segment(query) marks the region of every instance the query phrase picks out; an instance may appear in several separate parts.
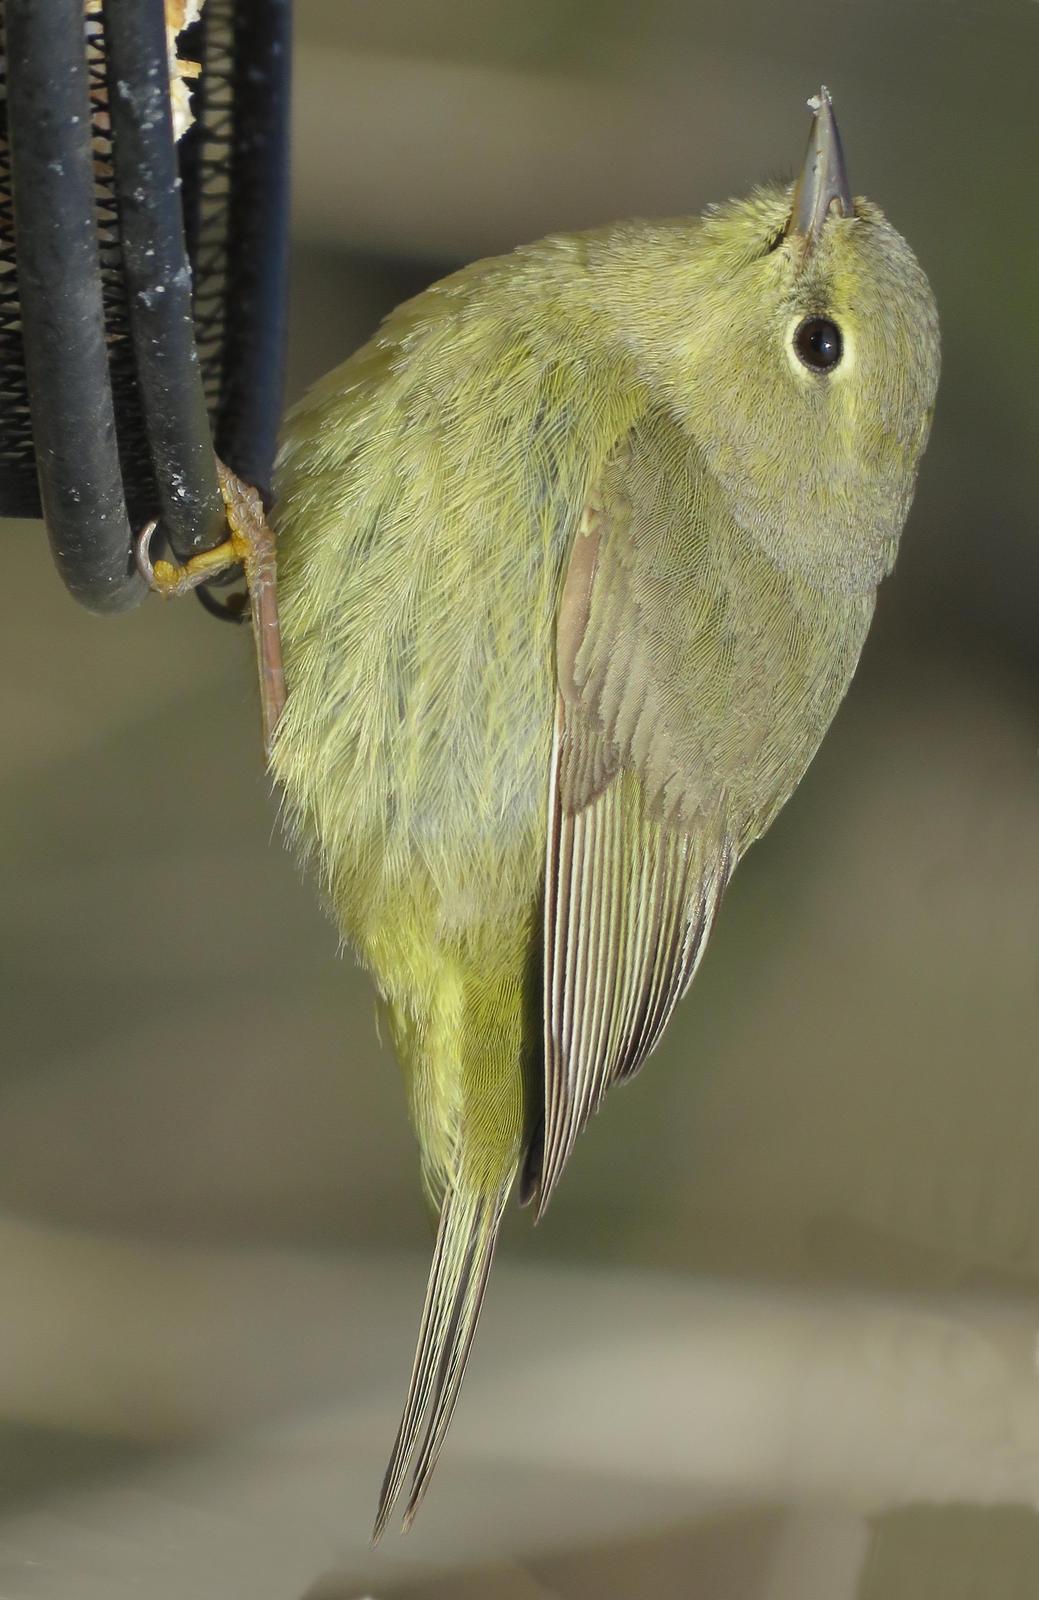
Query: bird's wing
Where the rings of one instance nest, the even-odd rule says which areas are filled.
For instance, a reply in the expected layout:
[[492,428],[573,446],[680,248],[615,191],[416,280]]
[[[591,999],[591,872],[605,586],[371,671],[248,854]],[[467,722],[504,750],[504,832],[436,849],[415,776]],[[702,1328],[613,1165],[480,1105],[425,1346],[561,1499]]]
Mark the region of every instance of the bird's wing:
[[696,968],[737,853],[728,823],[727,769],[739,751],[726,748],[725,722],[745,715],[748,708],[724,703],[738,693],[729,649],[741,585],[717,547],[710,487],[676,426],[662,420],[635,429],[608,462],[584,510],[565,578],[557,628],[557,708],[550,780],[544,931],[545,1104],[543,1129],[528,1158],[523,1192],[538,1191],[539,1213],[553,1191],[579,1132],[612,1084],[634,1073],[654,1047]]

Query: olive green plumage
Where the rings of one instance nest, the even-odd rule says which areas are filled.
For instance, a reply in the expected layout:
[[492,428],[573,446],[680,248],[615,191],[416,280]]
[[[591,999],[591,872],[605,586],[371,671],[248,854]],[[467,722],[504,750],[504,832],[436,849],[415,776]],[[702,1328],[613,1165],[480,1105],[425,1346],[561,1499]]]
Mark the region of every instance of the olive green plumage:
[[[467,1358],[502,1210],[515,1178],[544,1205],[583,1123],[611,1084],[639,1067],[693,973],[729,874],[795,788],[846,690],[870,622],[877,582],[891,567],[928,427],[937,374],[937,324],[929,288],[909,249],[872,204],[830,216],[810,244],[787,232],[791,192],[774,188],[695,220],[625,224],[548,240],[457,273],[394,312],[370,343],[314,389],[291,417],[279,466],[277,520],[288,703],[272,755],[293,829],[317,862],[340,925],[384,995],[409,1089],[427,1186],[442,1215],[410,1393],[380,1506],[380,1529],[418,1448],[408,1519],[436,1461]],[[833,319],[844,337],[841,361],[827,373],[805,367],[793,349],[794,331],[809,314]]]

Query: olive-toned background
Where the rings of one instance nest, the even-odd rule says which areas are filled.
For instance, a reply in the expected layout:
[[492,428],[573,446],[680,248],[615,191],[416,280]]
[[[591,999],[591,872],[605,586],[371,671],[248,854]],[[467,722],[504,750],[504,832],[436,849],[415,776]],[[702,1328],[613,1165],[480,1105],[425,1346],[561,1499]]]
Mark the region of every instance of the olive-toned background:
[[1035,523],[1035,0],[848,0],[641,0],[301,0],[298,17],[291,396],[362,340],[389,306],[453,264],[545,233],[625,214],[689,211],[797,164],[808,129],[804,100],[824,79],[835,93],[854,187],[882,202],[930,272],[942,315],[946,358],[935,429],[900,559],[850,698],[801,791],[737,876],[697,984],[649,1069],[590,1128],[545,1224],[510,1223],[455,1431],[415,1531],[369,1552],[366,1534],[410,1359],[430,1237],[396,1068],[378,1042],[372,997],[277,838],[275,801],[261,767],[248,641],[187,603],[99,622],[64,597],[38,526],[6,527],[0,618],[0,984],[0,1589],[13,1600],[229,1600],[611,1600],[644,1595],[732,1600],[930,1600],[1039,1593],[1039,954],[1039,545]]

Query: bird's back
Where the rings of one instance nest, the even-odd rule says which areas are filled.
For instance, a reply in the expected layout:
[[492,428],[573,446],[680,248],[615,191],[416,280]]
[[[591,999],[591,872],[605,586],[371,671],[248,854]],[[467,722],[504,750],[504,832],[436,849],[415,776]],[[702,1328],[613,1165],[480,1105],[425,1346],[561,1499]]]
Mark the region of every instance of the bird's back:
[[401,892],[429,898],[429,913],[440,927],[463,930],[490,909],[502,917],[535,895],[544,832],[545,786],[552,732],[554,632],[562,574],[588,484],[640,403],[638,381],[619,350],[574,328],[573,306],[553,308],[545,291],[557,273],[563,280],[578,242],[561,240],[464,270],[395,311],[374,339],[312,392],[290,418],[277,479],[279,582],[290,695],[274,766],[305,832],[316,835],[344,931],[364,949],[384,899],[395,916]]

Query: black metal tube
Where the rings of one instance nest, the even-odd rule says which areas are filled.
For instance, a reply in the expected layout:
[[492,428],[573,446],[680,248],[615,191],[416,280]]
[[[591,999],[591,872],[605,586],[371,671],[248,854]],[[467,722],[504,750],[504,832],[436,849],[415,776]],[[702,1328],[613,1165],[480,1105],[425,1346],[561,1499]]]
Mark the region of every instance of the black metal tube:
[[120,611],[137,603],[147,591],[134,566],[118,453],[106,348],[96,234],[91,114],[85,47],[83,0],[7,0],[5,16],[13,199],[24,347],[42,505],[56,564],[72,595],[96,612]]
[[291,0],[239,0],[234,17],[234,130],[231,154],[227,302],[225,321],[224,384],[216,430],[218,452],[239,476],[268,496],[282,403],[288,266],[289,143]]
[[176,555],[183,560],[222,541],[226,531],[216,475],[214,453],[194,335],[191,274],[185,246],[180,190],[169,97],[166,31],[163,0],[105,0],[103,13],[122,263],[137,379],[161,509],[161,525]]

